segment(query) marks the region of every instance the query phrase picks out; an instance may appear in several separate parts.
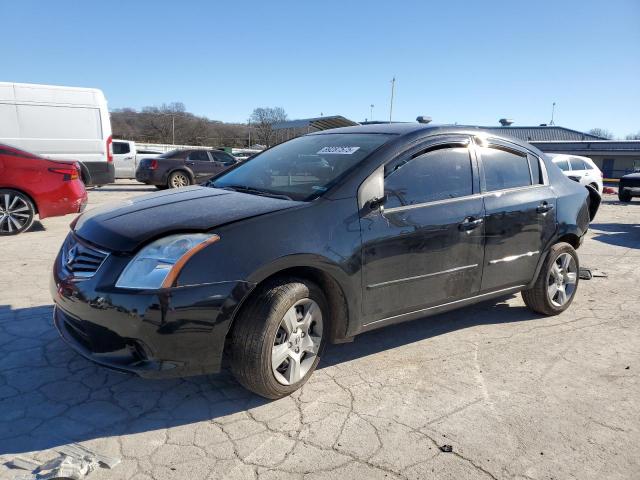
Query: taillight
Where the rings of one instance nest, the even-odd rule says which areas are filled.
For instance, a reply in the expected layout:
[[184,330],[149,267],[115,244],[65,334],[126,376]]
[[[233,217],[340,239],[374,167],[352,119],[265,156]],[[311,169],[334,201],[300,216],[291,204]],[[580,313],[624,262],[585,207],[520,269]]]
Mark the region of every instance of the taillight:
[[79,177],[79,173],[77,167],[73,166],[74,167],[63,167],[49,168],[50,172],[63,175],[63,181],[77,180]]
[[156,170],[158,167],[158,161],[159,160],[154,159],[150,160],[148,167],[151,170]]
[[113,161],[113,154],[112,139],[112,135],[107,138],[106,145],[107,159],[108,163]]

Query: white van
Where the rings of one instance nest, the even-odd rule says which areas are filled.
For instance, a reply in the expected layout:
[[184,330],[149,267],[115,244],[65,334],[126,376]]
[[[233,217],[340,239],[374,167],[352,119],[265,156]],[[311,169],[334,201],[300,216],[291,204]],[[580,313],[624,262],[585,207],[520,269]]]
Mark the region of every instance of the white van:
[[83,181],[88,185],[102,185],[114,182],[114,172],[111,142],[111,127],[106,99],[99,89],[0,82],[0,143],[5,143],[48,158],[55,159],[78,160],[81,164]]

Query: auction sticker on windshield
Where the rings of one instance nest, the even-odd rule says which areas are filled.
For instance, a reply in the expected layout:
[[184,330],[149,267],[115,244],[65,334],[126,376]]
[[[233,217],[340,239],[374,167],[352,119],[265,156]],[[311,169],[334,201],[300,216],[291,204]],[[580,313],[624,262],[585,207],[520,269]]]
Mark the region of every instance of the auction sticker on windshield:
[[317,154],[341,154],[350,155],[356,152],[361,147],[345,146],[328,146],[324,147],[317,152]]

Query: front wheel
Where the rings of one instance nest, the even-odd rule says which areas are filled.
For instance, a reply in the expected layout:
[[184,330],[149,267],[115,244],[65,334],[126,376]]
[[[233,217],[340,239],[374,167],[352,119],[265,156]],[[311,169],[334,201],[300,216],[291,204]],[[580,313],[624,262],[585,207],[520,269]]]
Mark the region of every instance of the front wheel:
[[22,193],[14,190],[6,189],[0,189],[0,236],[15,235],[23,232],[29,229],[35,220],[35,207],[31,199]]
[[631,201],[632,199],[632,197],[630,193],[626,192],[621,192],[619,191],[618,195],[619,201],[624,202],[626,203]]
[[327,304],[326,299],[321,289],[311,282],[294,278],[286,278],[273,281],[264,286],[249,299],[234,324],[231,341],[231,368],[238,381],[247,389],[269,399],[275,399],[287,396],[302,386],[315,370],[324,347],[328,329]]
[[533,311],[547,315],[558,315],[568,308],[574,299],[579,280],[579,260],[575,249],[567,243],[562,242],[552,246],[532,288],[521,292],[525,304]]

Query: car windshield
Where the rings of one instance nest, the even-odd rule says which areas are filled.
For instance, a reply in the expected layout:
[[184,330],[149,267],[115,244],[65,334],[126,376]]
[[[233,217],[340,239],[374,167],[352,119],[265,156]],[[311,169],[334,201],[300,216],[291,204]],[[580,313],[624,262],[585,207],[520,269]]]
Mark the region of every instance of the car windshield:
[[320,134],[300,137],[276,146],[260,154],[218,177],[208,185],[217,188],[228,188],[250,193],[272,195],[304,201],[309,201],[321,195],[338,182],[339,179],[356,166],[373,151],[390,139],[391,135],[375,134]]

